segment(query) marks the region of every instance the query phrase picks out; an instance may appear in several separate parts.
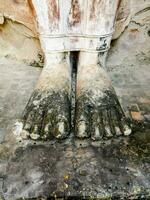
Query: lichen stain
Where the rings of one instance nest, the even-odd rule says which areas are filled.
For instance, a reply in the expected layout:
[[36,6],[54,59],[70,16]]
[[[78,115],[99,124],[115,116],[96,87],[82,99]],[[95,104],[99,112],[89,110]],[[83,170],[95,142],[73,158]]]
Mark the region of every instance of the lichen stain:
[[59,7],[57,3],[57,0],[48,0],[48,13],[50,22],[54,22],[58,21],[59,17],[60,17],[59,12]]
[[80,6],[78,0],[72,0],[71,5],[71,9],[69,15],[69,22],[70,26],[75,26],[75,25],[80,23],[81,21],[81,13]]
[[136,33],[140,31],[137,29],[130,29],[131,34],[132,33]]

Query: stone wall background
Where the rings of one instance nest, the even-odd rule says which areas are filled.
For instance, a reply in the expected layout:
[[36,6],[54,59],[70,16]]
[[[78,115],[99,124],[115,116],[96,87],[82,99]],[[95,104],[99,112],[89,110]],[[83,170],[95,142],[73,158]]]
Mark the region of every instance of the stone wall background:
[[[150,78],[149,72],[150,66],[150,0],[132,0],[129,7],[129,1],[124,2],[124,6],[122,3],[122,9],[120,6],[120,11],[118,15],[118,19],[116,25],[116,30],[114,34],[112,42],[111,47],[108,54],[106,67],[116,91],[120,101],[122,105],[127,116],[132,116],[132,119],[137,120],[147,120],[149,125],[150,118],[149,111],[149,102],[150,94],[149,90]],[[136,112],[128,112],[131,111],[136,110]],[[135,106],[138,109],[134,109]]]
[[119,68],[119,66],[132,64],[132,65],[136,66],[136,63],[139,62],[143,63],[145,62],[149,63],[150,61],[150,1],[148,0],[131,0],[129,4],[129,0],[124,0],[122,5],[120,7],[118,15],[118,19],[116,23],[116,28],[113,37],[111,48],[109,52],[107,63],[107,66],[110,71],[113,68]]
[[0,0],[0,57],[5,56],[3,57],[8,57],[19,60],[24,61],[31,63],[35,63],[35,61],[39,62],[40,56],[38,55],[42,54],[42,53],[39,41],[38,36],[34,14],[30,1],[26,0]]
[[[27,62],[34,64],[37,63],[37,64],[41,62],[41,58],[42,52],[40,45],[39,39],[38,38],[37,25],[32,5],[31,0],[0,0],[0,57],[8,57],[19,60]],[[136,36],[140,34],[140,29],[144,26],[148,26],[150,21],[150,0],[121,0],[119,7],[118,12],[113,39],[121,41],[122,39],[128,43]],[[128,33],[127,27],[131,27],[130,28],[131,33],[129,38],[124,37],[126,31]],[[143,38],[138,38],[139,43],[141,47],[142,39]],[[148,34],[150,35],[150,30],[149,32],[150,27],[147,27]],[[138,51],[142,51],[140,46]],[[117,46],[118,49],[121,48]]]

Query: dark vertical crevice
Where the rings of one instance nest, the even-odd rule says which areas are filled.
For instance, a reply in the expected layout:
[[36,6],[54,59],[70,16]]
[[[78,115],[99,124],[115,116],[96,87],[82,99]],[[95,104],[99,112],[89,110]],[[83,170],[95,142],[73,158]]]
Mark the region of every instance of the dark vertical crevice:
[[72,166],[75,179],[74,182],[75,180],[78,184],[78,181],[76,177],[78,177],[78,173],[76,168],[76,164],[74,164],[78,162],[76,157],[77,153],[77,150],[75,142],[75,123],[76,101],[76,88],[77,78],[78,64],[79,52],[75,51],[76,52],[71,52],[70,55],[70,62],[72,67],[71,76],[72,79],[71,84],[71,93],[72,91],[71,100],[71,125],[72,141],[72,153],[73,153],[72,157],[71,161],[72,159]]
[[71,130],[72,128],[71,132],[75,133],[75,112],[76,96],[76,86],[77,76],[77,72],[78,60],[79,52],[75,51],[74,51],[70,53],[70,60],[72,69],[71,74],[71,80],[72,78],[71,85],[71,93],[72,91],[71,96]]

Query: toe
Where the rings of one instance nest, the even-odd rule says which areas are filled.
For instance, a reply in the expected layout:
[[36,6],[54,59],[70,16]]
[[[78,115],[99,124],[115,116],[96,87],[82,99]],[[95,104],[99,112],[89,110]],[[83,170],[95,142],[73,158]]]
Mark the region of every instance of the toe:
[[95,109],[95,111],[92,115],[91,123],[92,121],[91,128],[91,139],[94,140],[101,140],[103,136],[103,132],[101,126],[101,116],[99,116],[99,114]]
[[96,141],[97,140],[101,140],[102,139],[101,134],[99,127],[100,126],[95,126],[94,128],[94,132],[91,136],[91,139]]
[[23,129],[28,130],[26,131],[32,132],[32,130],[34,125],[33,121],[34,122],[35,111],[33,110],[32,110],[28,113],[28,117],[27,115],[26,120],[24,120],[23,125]]
[[34,140],[36,140],[40,138],[40,135],[38,133],[38,125],[35,125],[33,131],[30,135],[30,138]]
[[49,131],[49,127],[51,126],[51,123],[47,123],[49,124],[44,125],[43,129],[44,127],[44,134],[42,135],[48,135]]
[[131,134],[132,131],[131,130],[130,126],[128,124],[124,113],[120,111],[119,113],[119,109],[117,109],[116,112],[116,114],[119,126],[121,132],[121,136],[123,134],[127,136]]
[[90,134],[91,130],[90,124],[91,118],[91,110],[92,110],[91,106],[86,103],[83,100],[82,102],[78,102],[77,104],[78,106],[76,112],[76,122],[75,126],[76,136],[79,138],[86,138],[90,137],[91,133]]
[[68,123],[65,119],[64,121],[59,121],[55,127],[54,130],[53,134],[57,139],[61,139],[66,138],[66,137],[69,133],[69,128]]
[[105,134],[106,138],[110,138],[113,137],[112,132],[111,134],[111,130],[108,124],[105,124],[105,132],[106,136]]
[[118,127],[116,123],[115,130],[116,136],[121,136],[122,134],[121,129],[120,131],[119,125]]
[[106,138],[110,138],[113,137],[112,130],[111,121],[110,123],[110,118],[108,117],[108,113],[106,109],[103,111],[103,120],[104,124],[105,136]]
[[56,133],[53,134],[57,134],[55,136],[57,139],[62,138],[65,134],[65,130],[66,132],[65,128],[66,124],[65,126],[65,122],[61,121],[63,122],[60,122],[57,124]]
[[82,120],[83,121],[79,121],[77,124],[76,130],[77,128],[76,132],[78,133],[76,133],[77,137],[81,138],[85,138],[89,137],[89,135],[87,131],[87,126],[86,122]]
[[118,115],[118,114],[115,107],[111,110],[111,122],[113,127],[114,135],[118,136],[122,135],[122,133],[120,123],[120,115]]
[[53,112],[52,114],[51,110],[44,110],[43,114],[43,118],[42,119],[40,132],[41,138],[45,140],[48,139],[52,139],[53,137],[53,129],[54,125],[52,124],[55,124],[52,119],[53,117]]
[[24,130],[29,131],[30,131],[31,127],[31,123],[27,122],[26,122],[24,126]]
[[114,120],[115,122],[115,117],[114,112],[113,114],[114,109],[115,108],[111,107],[107,109],[107,117],[110,130],[111,134],[109,135],[114,136],[116,135],[115,127],[115,123]]
[[46,119],[44,123],[43,121],[43,125],[41,131],[41,138],[45,140],[48,139],[52,139],[53,137],[52,131],[53,133],[52,129],[52,125],[50,121],[48,122]]

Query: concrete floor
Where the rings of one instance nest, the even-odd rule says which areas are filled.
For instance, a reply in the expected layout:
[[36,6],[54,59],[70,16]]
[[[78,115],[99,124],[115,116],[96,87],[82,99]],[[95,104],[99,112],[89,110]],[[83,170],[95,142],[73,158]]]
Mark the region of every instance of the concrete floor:
[[44,143],[29,141],[23,141],[17,138],[12,132],[12,127],[17,119],[19,119],[24,108],[33,90],[35,84],[42,69],[32,67],[4,58],[0,60],[0,189],[1,199],[11,200],[27,198],[28,199],[33,198],[46,199],[52,197],[80,197],[106,199],[150,199],[150,159],[149,155],[150,149],[150,135],[149,130],[150,112],[150,63],[147,59],[146,62],[132,61],[137,64],[121,65],[120,68],[108,66],[108,70],[126,115],[134,122],[133,133],[130,137],[124,138],[123,137],[101,142],[92,142],[88,140],[75,140],[72,136],[68,139],[60,142],[54,141]]

